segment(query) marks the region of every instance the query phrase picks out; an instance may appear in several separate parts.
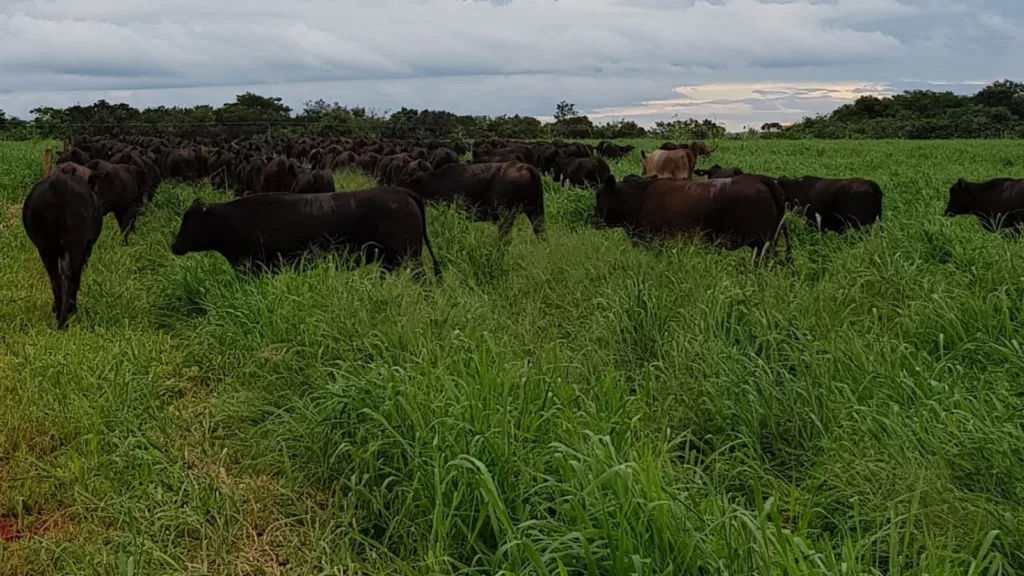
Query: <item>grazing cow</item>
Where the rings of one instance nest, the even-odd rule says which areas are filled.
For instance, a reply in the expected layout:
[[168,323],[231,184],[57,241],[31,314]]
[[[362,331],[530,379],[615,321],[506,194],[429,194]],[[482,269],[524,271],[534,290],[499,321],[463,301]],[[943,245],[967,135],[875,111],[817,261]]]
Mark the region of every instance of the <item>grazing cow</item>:
[[1024,223],[1024,179],[999,178],[977,183],[960,179],[949,189],[949,199],[945,212],[946,216],[953,217],[960,215],[972,215],[977,217],[981,226],[988,231],[996,231],[1002,229],[1015,229],[1019,231]]
[[242,173],[234,195],[237,198],[260,192],[262,185],[262,179],[264,171],[266,167],[266,161],[261,157],[257,156],[248,161],[241,169]]
[[145,172],[133,165],[121,164],[114,164],[101,160],[93,160],[85,168],[91,171],[90,181],[102,207],[102,215],[113,213],[122,234],[122,245],[127,245],[129,235],[135,231],[137,218],[146,201],[145,189],[140,188],[140,181]]
[[559,155],[570,158],[587,158],[592,156],[592,148],[588,145],[581,143],[572,143],[559,148]]
[[759,253],[772,243],[780,229],[786,241],[786,253],[789,260],[790,247],[785,222],[785,205],[781,190],[771,178],[745,175],[736,178],[700,181],[673,179],[638,178],[616,183],[614,176],[609,176],[597,193],[595,224],[623,228],[635,239],[646,240],[696,233],[709,242],[722,241],[729,250],[750,247]]
[[522,145],[514,145],[503,148],[478,150],[474,150],[473,159],[473,163],[498,163],[499,159],[511,157],[518,155],[522,157],[524,162],[529,163],[533,161],[533,150],[530,146]]
[[819,224],[822,231],[842,232],[850,228],[857,229],[871,225],[882,217],[883,192],[874,181],[859,178],[847,179],[827,179],[812,177],[803,177],[798,179],[781,178],[777,180],[785,195],[786,201],[799,209],[810,226],[817,228]]
[[681,179],[692,179],[692,174],[695,164],[694,154],[688,149],[667,150],[659,150],[649,153],[641,152],[642,164],[642,176],[656,176],[660,178]]
[[727,178],[743,175],[744,173],[740,168],[723,168],[717,164],[705,170],[701,169],[694,170],[693,174],[700,176],[705,176],[710,179]]
[[597,157],[590,157],[586,158],[561,158],[556,167],[554,176],[557,181],[564,182],[577,187],[600,186],[611,173],[610,167],[604,159]]
[[23,204],[22,221],[28,237],[35,246],[49,277],[53,296],[52,311],[56,319],[58,329],[66,329],[69,319],[77,313],[77,298],[83,270],[87,264],[94,245],[102,232],[103,208],[94,191],[96,180],[90,170],[73,163],[66,163],[58,166],[54,172],[33,187]]
[[415,160],[398,169],[396,165],[392,165],[393,181],[393,185],[408,188],[408,184],[419,176],[433,171],[431,165],[427,162],[423,160]]
[[433,170],[437,170],[451,164],[458,164],[460,161],[459,155],[454,151],[447,148],[440,148],[435,150],[429,157],[427,161],[431,166]]
[[541,176],[537,169],[527,164],[518,162],[485,164],[449,165],[440,170],[420,175],[410,181],[408,187],[428,201],[452,203],[458,201],[465,202],[476,220],[498,223],[501,235],[506,236],[510,231],[518,214],[525,214],[531,222],[536,236],[541,237],[544,231],[544,200]]
[[333,156],[330,161],[330,169],[334,171],[342,171],[357,165],[358,161],[356,154],[350,151],[345,151]]
[[603,141],[595,148],[598,154],[606,158],[613,159],[619,159],[625,157],[635,149],[633,145],[620,146],[608,141]]
[[549,174],[553,175],[559,161],[563,157],[558,148],[552,145],[541,145],[534,148],[534,160],[533,165],[544,174]]
[[526,161],[524,157],[520,154],[512,154],[508,155],[476,158],[471,161],[472,164],[482,164],[501,163],[514,162],[525,163]]
[[167,152],[160,172],[169,180],[176,180],[188,183],[198,182],[205,174],[205,159],[201,151],[194,148],[174,149]]
[[383,157],[378,165],[377,170],[380,177],[385,185],[395,185],[400,178],[403,172],[415,160],[408,154],[398,154],[390,156]]
[[336,191],[332,173],[326,170],[315,170],[303,172],[296,181],[291,190],[291,194],[300,194],[331,193]]
[[360,156],[357,162],[359,169],[366,174],[371,175],[376,175],[376,168],[382,158],[379,155],[374,153],[368,153]]
[[120,153],[111,158],[110,163],[115,165],[120,164],[132,165],[140,169],[140,177],[139,186],[144,195],[147,202],[152,200],[161,181],[162,176],[158,167],[153,161],[137,152],[131,152],[129,151]]
[[282,157],[278,157],[267,164],[263,171],[260,184],[258,191],[265,194],[274,193],[289,192],[293,187],[298,177],[298,171],[295,162]]
[[410,259],[420,259],[424,242],[433,260],[435,276],[440,277],[441,271],[428,237],[424,201],[407,189],[384,187],[336,194],[255,195],[220,204],[208,205],[197,199],[186,212],[172,247],[172,253],[180,257],[192,252],[218,251],[235,269],[260,268],[275,270],[280,264],[295,261],[311,250],[330,251],[364,257],[366,262],[380,262],[385,269],[393,270]]

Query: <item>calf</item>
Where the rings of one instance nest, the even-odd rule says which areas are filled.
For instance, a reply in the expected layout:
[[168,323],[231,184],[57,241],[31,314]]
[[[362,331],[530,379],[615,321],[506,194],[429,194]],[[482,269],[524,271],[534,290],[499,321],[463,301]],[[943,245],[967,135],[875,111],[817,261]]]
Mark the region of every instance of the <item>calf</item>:
[[623,227],[632,238],[643,239],[667,238],[695,232],[708,241],[722,241],[729,250],[750,247],[760,254],[773,242],[780,230],[786,240],[786,259],[791,254],[785,220],[785,205],[781,189],[771,178],[756,176],[744,176],[728,179],[697,181],[670,179],[634,178],[617,184],[613,176],[609,176],[598,193],[594,222],[600,226]]
[[946,216],[953,217],[960,215],[972,215],[977,217],[981,226],[988,231],[1011,228],[1019,231],[1024,225],[1024,179],[999,178],[977,183],[973,183],[960,179],[949,189],[949,199],[945,212]]
[[301,174],[291,189],[291,193],[298,194],[332,193],[336,190],[332,174],[326,170],[316,170],[312,171],[307,171]]
[[803,177],[798,179],[781,178],[777,180],[785,195],[786,200],[801,212],[810,226],[819,228],[823,231],[843,232],[848,229],[857,229],[871,225],[882,217],[882,191],[876,183],[870,180],[856,178],[850,179],[827,179],[812,177]]
[[429,201],[454,203],[460,201],[466,204],[476,220],[498,223],[501,235],[505,236],[510,232],[517,215],[524,214],[530,220],[536,236],[542,236],[544,229],[544,200],[541,176],[536,168],[521,162],[461,164],[446,166],[439,170],[419,175],[408,183],[410,189]]
[[321,194],[255,195],[220,204],[208,205],[196,199],[186,212],[172,247],[172,253],[180,257],[192,252],[216,251],[237,269],[263,268],[273,270],[283,263],[296,261],[310,250],[331,251],[364,257],[366,262],[379,261],[385,269],[393,270],[410,259],[420,259],[424,242],[433,260],[435,275],[439,277],[441,270],[432,250],[427,232],[425,208],[421,199],[409,190],[389,186],[344,193]]
[[680,179],[692,179],[693,170],[695,165],[695,156],[689,149],[677,149],[675,150],[657,150],[650,153],[641,152],[642,166],[642,176],[655,176],[659,178]]
[[66,163],[58,166],[52,174],[35,185],[23,203],[22,221],[28,237],[35,246],[49,277],[53,296],[52,311],[56,318],[58,329],[66,329],[69,319],[77,313],[77,298],[83,270],[88,262],[94,245],[102,232],[103,212],[101,203],[95,193],[96,179],[92,172],[78,164]]

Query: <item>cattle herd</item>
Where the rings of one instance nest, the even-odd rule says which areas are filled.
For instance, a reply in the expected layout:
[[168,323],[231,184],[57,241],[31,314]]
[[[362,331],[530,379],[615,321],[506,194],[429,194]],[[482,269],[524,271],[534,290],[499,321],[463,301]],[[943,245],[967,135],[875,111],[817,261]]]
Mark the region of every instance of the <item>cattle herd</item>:
[[[436,140],[390,141],[339,138],[321,139],[165,140],[137,137],[112,140],[84,137],[63,153],[52,171],[33,187],[23,204],[23,225],[40,256],[51,283],[57,327],[64,329],[76,310],[81,277],[107,214],[114,214],[125,245],[135,229],[137,217],[165,180],[194,183],[209,179],[210,185],[235,197],[230,202],[207,204],[197,198],[186,211],[171,249],[179,257],[191,252],[216,251],[238,269],[273,268],[315,249],[354,254],[389,270],[419,259],[426,244],[437,278],[442,274],[428,237],[425,203],[460,203],[475,220],[496,223],[503,238],[519,215],[527,216],[537,237],[544,237],[544,174],[561,183],[594,189],[596,198],[593,222],[596,227],[622,227],[637,241],[694,233],[732,249],[749,247],[762,254],[785,241],[787,262],[791,251],[785,219],[787,205],[799,210],[817,230],[838,232],[873,224],[882,216],[882,191],[876,183],[866,179],[780,178],[745,173],[737,168],[696,169],[697,161],[713,154],[704,143],[665,144],[655,151],[640,151],[642,172],[617,181],[605,159],[622,159],[635,149],[605,141],[595,146],[577,142],[476,141],[471,145]],[[950,189],[946,215],[973,214],[990,230],[1024,224],[1024,180],[996,179],[981,183],[958,181]],[[361,170],[376,178],[381,186],[336,195],[333,174],[337,170]]]

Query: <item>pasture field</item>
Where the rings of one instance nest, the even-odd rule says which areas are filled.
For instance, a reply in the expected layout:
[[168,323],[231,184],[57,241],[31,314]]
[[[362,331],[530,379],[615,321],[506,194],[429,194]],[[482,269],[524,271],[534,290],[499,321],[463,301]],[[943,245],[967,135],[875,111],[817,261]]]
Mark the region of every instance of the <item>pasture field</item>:
[[[885,192],[884,222],[864,233],[821,236],[792,216],[793,265],[753,267],[750,251],[729,252],[678,242],[648,250],[631,245],[621,230],[592,229],[593,192],[547,185],[548,239],[536,241],[524,219],[503,247],[493,226],[471,223],[453,209],[429,209],[429,233],[445,271],[444,282],[417,283],[409,269],[389,276],[372,267],[350,271],[327,265],[256,279],[240,279],[217,254],[172,257],[169,247],[182,213],[197,194],[211,202],[225,198],[211,189],[163,186],[127,247],[120,246],[111,216],[85,273],[78,315],[66,333],[55,332],[46,275],[21,226],[19,204],[40,172],[43,143],[0,146],[0,574],[480,574],[692,575],[729,574],[1024,574],[1024,243],[983,231],[973,218],[943,218],[948,188],[958,178],[1024,177],[1024,147],[1018,142],[725,142],[717,149],[713,161],[771,175],[861,176],[876,179]],[[637,153],[612,165],[618,177],[640,171]],[[370,184],[364,176],[338,174],[347,190]]]

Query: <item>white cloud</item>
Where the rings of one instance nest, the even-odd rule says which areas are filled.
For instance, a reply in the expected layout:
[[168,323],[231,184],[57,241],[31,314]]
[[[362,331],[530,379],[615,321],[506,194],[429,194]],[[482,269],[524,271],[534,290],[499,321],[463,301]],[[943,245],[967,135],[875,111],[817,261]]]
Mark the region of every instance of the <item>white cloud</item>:
[[[854,77],[876,85],[904,76],[943,73],[953,80],[1024,72],[1012,57],[990,58],[984,66],[969,67],[954,58],[936,62],[928,45],[956,43],[965,20],[998,34],[1007,50],[1021,42],[1005,36],[1021,28],[1014,15],[1001,11],[998,0],[788,0],[509,0],[502,2],[451,0],[222,0],[215,3],[204,0],[6,0],[0,4],[0,107],[21,116],[37,105],[63,105],[105,98],[139,105],[221,103],[244,89],[282,96],[294,106],[318,97],[377,108],[434,107],[469,113],[546,113],[563,97],[576,102],[581,109],[652,108],[651,102],[676,98],[669,90],[682,84],[722,86],[768,82],[790,87],[847,86]],[[772,120],[812,110],[789,105],[834,104],[834,93],[777,101],[774,110],[748,101],[751,112]],[[693,103],[675,104],[694,111]],[[979,39],[980,50],[993,49]]]

